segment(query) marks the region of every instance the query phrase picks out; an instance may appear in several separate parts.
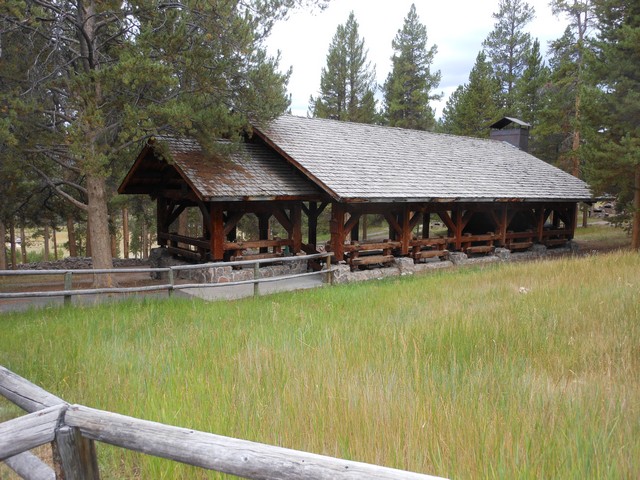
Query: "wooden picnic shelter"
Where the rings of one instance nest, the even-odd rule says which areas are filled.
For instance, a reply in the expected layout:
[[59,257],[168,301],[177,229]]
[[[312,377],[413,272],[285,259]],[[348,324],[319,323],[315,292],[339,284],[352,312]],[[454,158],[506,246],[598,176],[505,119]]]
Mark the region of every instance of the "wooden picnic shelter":
[[[180,244],[188,246],[186,255],[201,261],[245,257],[250,250],[253,255],[275,255],[285,246],[291,254],[318,251],[316,228],[319,214],[330,207],[330,238],[326,246],[338,260],[348,260],[353,267],[390,262],[395,256],[411,257],[417,262],[446,255],[450,250],[482,255],[498,247],[521,251],[539,243],[550,247],[566,244],[575,235],[577,203],[591,201],[592,195],[586,183],[506,142],[387,127],[285,115],[254,127],[251,136],[225,153],[207,154],[192,140],[160,139],[145,146],[120,187],[119,192],[152,194],[158,204],[158,243],[176,254],[186,254]],[[181,238],[167,229],[187,206],[200,208],[204,225],[202,238]],[[383,216],[389,227],[388,238],[370,241],[359,238],[360,222],[364,215]],[[259,238],[251,242],[241,242],[234,236],[236,223],[247,213],[255,213],[260,221]],[[285,240],[269,239],[265,221],[274,216],[289,234]],[[429,225],[435,217],[447,228],[445,232],[432,233]],[[308,231],[306,242],[302,238],[303,213]]]

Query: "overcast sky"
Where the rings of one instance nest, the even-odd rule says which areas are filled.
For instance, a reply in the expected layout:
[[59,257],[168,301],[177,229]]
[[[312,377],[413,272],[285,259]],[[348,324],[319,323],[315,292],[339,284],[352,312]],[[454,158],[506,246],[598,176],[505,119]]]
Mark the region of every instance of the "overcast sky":
[[[329,45],[338,25],[346,22],[352,10],[359,24],[359,32],[368,50],[368,58],[376,67],[378,83],[383,84],[390,70],[392,51],[391,42],[402,25],[412,3],[415,3],[420,20],[427,28],[428,47],[436,43],[438,50],[431,70],[441,70],[442,78],[439,90],[444,92],[443,101],[433,105],[439,118],[449,95],[460,85],[467,82],[469,73],[481,48],[482,42],[493,28],[495,21],[491,15],[498,10],[499,0],[453,0],[443,1],[421,0],[332,0],[328,8],[321,12],[295,11],[287,21],[276,25],[267,43],[269,53],[281,52],[281,67],[284,71],[291,66],[293,70],[289,85],[289,91],[292,96],[292,114],[306,116],[309,96],[318,94],[321,70],[325,65]],[[536,17],[527,27],[533,38],[540,38],[543,53],[547,50],[548,42],[561,36],[567,23],[553,16],[547,0],[526,0],[535,9]]]

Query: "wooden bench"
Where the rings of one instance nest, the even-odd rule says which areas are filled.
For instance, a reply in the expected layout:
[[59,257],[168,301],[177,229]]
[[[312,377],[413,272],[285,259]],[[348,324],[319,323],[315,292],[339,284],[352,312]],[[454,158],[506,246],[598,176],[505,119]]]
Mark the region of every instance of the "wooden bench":
[[348,257],[348,261],[353,271],[360,266],[380,264],[385,264],[393,262],[395,258],[391,252],[395,249],[400,248],[401,242],[386,240],[382,242],[363,243],[355,242],[344,246],[344,250]]
[[489,232],[486,234],[481,234],[475,235],[468,233],[464,234],[463,237],[461,246],[463,252],[469,254],[480,253],[484,253],[484,254],[493,252],[495,249],[494,241],[496,240],[496,236],[493,232]]
[[411,240],[409,244],[411,249],[410,254],[416,264],[421,260],[435,258],[444,259],[448,257],[449,252],[446,247],[450,240],[450,239],[443,237],[438,237],[436,238],[425,238],[421,239],[415,238]]
[[[230,260],[252,260],[270,258],[275,258],[284,256],[283,247],[292,247],[292,240],[284,240],[276,238],[272,240],[258,240],[246,241],[224,242],[224,250],[230,252]],[[269,249],[270,247],[272,252],[247,253],[247,250]]]
[[534,245],[533,239],[534,239],[532,230],[528,230],[523,232],[518,232],[508,231],[506,235],[505,244],[505,248],[506,248],[512,251],[517,250],[525,250],[530,248]]

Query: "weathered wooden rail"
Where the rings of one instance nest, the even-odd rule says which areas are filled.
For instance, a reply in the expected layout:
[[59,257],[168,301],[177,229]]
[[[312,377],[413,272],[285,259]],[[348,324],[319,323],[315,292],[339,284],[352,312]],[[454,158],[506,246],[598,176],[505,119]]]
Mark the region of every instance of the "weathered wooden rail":
[[[343,479],[434,480],[438,477],[320,455],[197,431],[140,419],[78,405],[71,405],[0,365],[0,394],[30,414],[0,423],[0,458],[21,477],[30,480],[63,478],[67,480],[97,480],[99,476],[95,442],[102,442],[127,449],[249,479],[305,479],[312,480]],[[54,468],[47,465],[28,450],[51,442],[54,452]]]
[[[170,296],[175,290],[206,287],[238,286],[250,284],[254,285],[254,295],[259,295],[259,284],[299,278],[314,275],[325,275],[326,283],[332,284],[332,274],[334,270],[331,265],[331,252],[303,255],[273,258],[260,258],[249,260],[188,265],[159,268],[82,269],[52,270],[0,270],[0,276],[19,276],[64,275],[64,290],[20,292],[0,292],[0,299],[11,299],[49,297],[64,297],[65,304],[70,304],[72,296],[87,295],[110,294],[118,293],[122,294],[161,291],[167,291]],[[144,273],[167,274],[167,283],[154,285],[131,287],[119,287],[76,289],[72,288],[74,275],[114,275],[127,273]],[[200,283],[175,283],[176,272],[183,270],[198,270],[221,267],[242,267],[252,265],[254,273],[254,279],[233,282],[215,283],[208,282]],[[320,260],[326,258],[326,268],[322,270],[270,277],[261,277],[259,269],[262,264]]]

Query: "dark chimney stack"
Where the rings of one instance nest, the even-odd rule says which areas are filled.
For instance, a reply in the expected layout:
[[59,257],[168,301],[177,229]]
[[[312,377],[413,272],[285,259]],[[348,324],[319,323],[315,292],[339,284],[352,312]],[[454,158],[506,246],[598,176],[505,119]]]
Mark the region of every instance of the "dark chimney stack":
[[495,140],[507,142],[526,152],[528,151],[529,135],[529,129],[531,125],[524,122],[518,119],[508,117],[504,117],[490,126],[490,138]]

